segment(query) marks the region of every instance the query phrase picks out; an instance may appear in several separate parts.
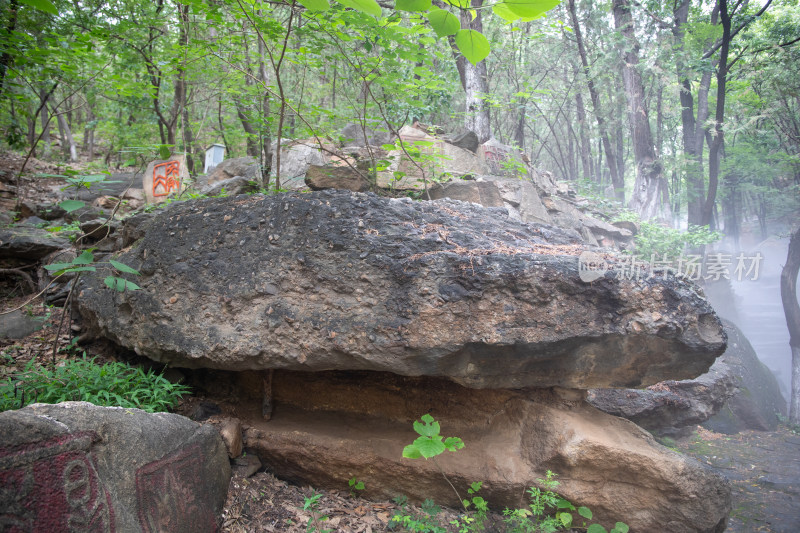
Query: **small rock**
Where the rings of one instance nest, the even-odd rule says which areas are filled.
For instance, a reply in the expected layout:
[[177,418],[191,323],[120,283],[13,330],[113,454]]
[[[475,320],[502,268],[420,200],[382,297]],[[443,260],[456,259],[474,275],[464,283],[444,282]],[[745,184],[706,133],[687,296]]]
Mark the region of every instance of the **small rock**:
[[230,458],[234,459],[238,457],[242,454],[243,445],[242,438],[242,426],[240,420],[233,418],[227,418],[221,422],[218,428],[224,442]]

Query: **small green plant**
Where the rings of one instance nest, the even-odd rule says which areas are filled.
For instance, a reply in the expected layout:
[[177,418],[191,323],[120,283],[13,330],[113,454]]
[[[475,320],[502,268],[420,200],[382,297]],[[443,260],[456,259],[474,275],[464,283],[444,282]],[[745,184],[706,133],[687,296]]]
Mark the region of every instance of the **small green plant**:
[[309,497],[304,497],[304,502],[302,510],[308,512],[310,515],[306,524],[306,532],[331,533],[334,529],[326,529],[322,527],[322,523],[328,520],[328,516],[321,513],[319,501],[323,495],[318,493],[314,493]]
[[365,485],[363,481],[359,481],[356,477],[352,477],[348,482],[351,497],[354,498],[356,497],[359,491],[365,490]]
[[[68,273],[95,272],[96,268],[95,265],[100,263],[96,263],[92,250],[94,249],[84,250],[78,257],[67,263],[55,263],[43,266],[45,269],[51,272],[56,276]],[[106,286],[119,292],[123,292],[127,290],[137,290],[142,289],[138,285],[119,276],[108,275],[104,280]],[[109,259],[106,263],[112,266],[117,272],[135,275],[141,275],[138,271],[122,263]]]
[[97,365],[94,358],[87,358],[84,351],[83,358],[65,361],[64,365],[51,368],[38,367],[34,359],[30,360],[22,371],[15,372],[0,382],[0,411],[22,408],[31,403],[57,403],[65,401],[86,401],[97,405],[137,408],[150,412],[161,412],[175,407],[179,399],[190,391],[186,385],[172,383],[151,369],[147,371],[119,362]]
[[635,246],[634,254],[641,259],[648,260],[652,258],[660,259],[665,258],[675,262],[680,256],[688,250],[716,242],[722,238],[722,233],[715,231],[710,231],[707,226],[691,226],[685,232],[652,222],[640,221],[638,215],[631,211],[624,211],[618,215],[615,221],[631,221],[639,223],[639,230],[634,238]]
[[461,516],[456,520],[450,522],[458,528],[459,533],[467,533],[471,531],[483,531],[485,522],[486,522],[488,513],[488,504],[481,496],[477,496],[477,492],[482,488],[482,482],[473,482],[468,490],[468,494],[472,497],[462,500],[462,505],[468,513]]
[[447,529],[440,525],[436,517],[441,512],[441,508],[434,503],[432,499],[426,499],[421,506],[421,513],[416,513],[412,514],[408,508],[407,498],[404,496],[398,496],[393,501],[398,505],[398,509],[392,517],[389,524],[390,529],[399,526],[408,531],[435,533],[447,533]]

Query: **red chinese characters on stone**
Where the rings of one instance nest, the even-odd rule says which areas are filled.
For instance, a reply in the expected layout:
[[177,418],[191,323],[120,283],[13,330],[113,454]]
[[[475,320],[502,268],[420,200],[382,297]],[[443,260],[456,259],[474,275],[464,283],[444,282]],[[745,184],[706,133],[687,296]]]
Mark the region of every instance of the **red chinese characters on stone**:
[[79,531],[105,533],[114,531],[114,515],[109,495],[100,481],[91,457],[90,448],[97,436],[92,433],[80,433],[61,436],[46,441],[33,443],[0,451],[0,530],[7,533],[43,531],[49,533]]
[[202,464],[202,456],[199,446],[195,445],[175,452],[158,461],[150,463],[138,469],[136,473],[136,486],[139,521],[144,533],[158,533],[167,531],[175,533],[189,533],[217,531],[218,527],[213,510],[200,502],[208,501],[206,485],[201,478]]
[[180,186],[180,165],[179,161],[168,161],[154,165],[153,173],[153,187],[152,192],[154,197],[161,197],[169,195],[174,190],[179,190]]

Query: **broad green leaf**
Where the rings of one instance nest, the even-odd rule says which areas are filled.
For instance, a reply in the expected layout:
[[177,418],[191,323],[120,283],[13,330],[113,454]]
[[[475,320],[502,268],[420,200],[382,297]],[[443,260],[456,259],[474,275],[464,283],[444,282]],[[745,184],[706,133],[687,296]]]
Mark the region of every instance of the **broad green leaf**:
[[140,274],[138,271],[124,264],[114,260],[109,260],[109,263],[116,269],[122,272],[127,273],[138,275]]
[[57,271],[72,267],[74,263],[54,263],[52,264],[44,265],[44,268],[49,271]]
[[41,11],[54,15],[59,15],[58,11],[54,4],[48,0],[20,0],[20,3],[33,7]]
[[492,9],[494,14],[508,22],[513,22],[520,19],[521,16],[511,11],[509,7],[505,2],[501,2],[493,5]]
[[72,261],[72,264],[77,265],[86,265],[90,264],[95,260],[93,255],[90,250],[85,250],[77,257]]
[[382,13],[381,8],[375,0],[336,0],[341,4],[347,7],[378,17],[380,17]]
[[414,146],[425,147],[429,147],[434,146],[434,143],[430,141],[413,141]]
[[457,46],[466,59],[470,61],[472,64],[476,64],[488,56],[490,49],[489,43],[485,36],[475,30],[462,29],[456,33],[455,40]]
[[411,459],[416,459],[422,457],[420,452],[414,444],[405,446],[403,453],[403,457]]
[[95,272],[97,268],[90,266],[72,266],[62,269],[56,270],[53,274],[58,275],[65,273],[88,272]]
[[471,1],[469,0],[442,0],[446,3],[455,7],[457,7],[463,9],[469,9],[471,6]]
[[320,12],[328,10],[330,7],[329,0],[298,0],[299,4],[300,3],[310,11],[315,11]]
[[107,276],[104,280],[105,285],[112,289],[116,290],[123,293],[125,287],[124,280],[120,278],[112,276]]
[[431,8],[432,0],[397,0],[396,2],[395,9],[400,11],[419,12],[423,12],[427,11]]
[[622,522],[616,522],[615,526],[612,530],[612,533],[628,533],[629,531],[629,526],[626,524]]
[[456,450],[464,448],[464,444],[462,440],[457,437],[449,437],[444,440],[445,446],[447,450],[452,451],[456,451]]
[[162,160],[169,159],[171,155],[171,151],[168,145],[160,145],[159,150],[159,156]]
[[553,8],[559,4],[561,0],[504,0],[510,11],[523,17],[537,17],[543,13]]
[[86,205],[85,202],[77,200],[65,200],[57,204],[64,210],[69,213],[77,210],[82,208]]
[[571,527],[573,520],[573,518],[571,514],[566,512],[562,512],[557,514],[558,518],[565,528],[569,529]]
[[141,287],[136,284],[133,282],[127,280],[123,280],[125,283],[125,289],[128,290],[141,290]]
[[591,519],[593,515],[590,509],[586,507],[582,506],[579,506],[577,510],[579,514],[583,517],[587,519]]
[[461,25],[459,19],[454,15],[448,11],[438,8],[434,9],[431,9],[427,16],[431,26],[439,37],[443,37],[456,34],[460,29]]
[[444,444],[441,440],[441,437],[437,438],[420,437],[415,440],[413,444],[422,456],[427,459],[442,454],[446,449]]
[[606,529],[602,526],[598,524],[592,524],[587,528],[586,533],[607,533]]

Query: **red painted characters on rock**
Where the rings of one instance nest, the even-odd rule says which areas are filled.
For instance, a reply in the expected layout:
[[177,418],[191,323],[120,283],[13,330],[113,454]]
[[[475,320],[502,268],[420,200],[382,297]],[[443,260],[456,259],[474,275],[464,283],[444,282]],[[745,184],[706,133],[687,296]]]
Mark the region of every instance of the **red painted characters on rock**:
[[0,508],[0,530],[8,533],[77,531],[114,533],[114,515],[109,496],[99,478],[90,453],[92,442],[99,439],[94,433],[86,432],[56,437],[48,440],[0,450]]
[[159,197],[168,196],[174,190],[179,190],[180,186],[180,165],[179,161],[168,161],[154,165],[153,173],[153,185],[152,192],[154,197]]

